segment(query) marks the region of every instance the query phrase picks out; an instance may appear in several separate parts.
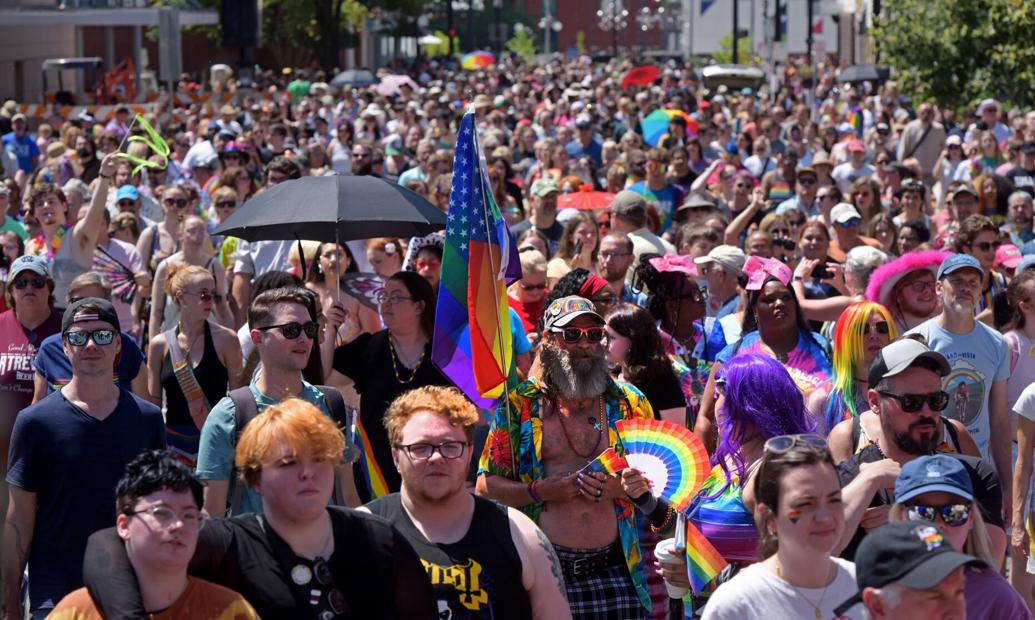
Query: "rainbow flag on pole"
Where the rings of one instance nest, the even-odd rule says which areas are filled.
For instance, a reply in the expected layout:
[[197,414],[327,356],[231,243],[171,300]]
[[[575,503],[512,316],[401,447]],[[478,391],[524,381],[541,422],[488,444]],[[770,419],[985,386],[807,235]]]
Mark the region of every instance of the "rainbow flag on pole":
[[692,592],[697,595],[727,566],[727,562],[714,547],[695,526],[690,519],[686,519],[686,546],[687,568]]
[[484,159],[479,146],[473,111],[468,111],[461,120],[455,154],[432,348],[432,360],[453,383],[480,408],[493,409],[497,399],[504,394],[507,376],[513,360],[509,307],[505,287],[521,277],[520,264],[513,240],[490,190]]

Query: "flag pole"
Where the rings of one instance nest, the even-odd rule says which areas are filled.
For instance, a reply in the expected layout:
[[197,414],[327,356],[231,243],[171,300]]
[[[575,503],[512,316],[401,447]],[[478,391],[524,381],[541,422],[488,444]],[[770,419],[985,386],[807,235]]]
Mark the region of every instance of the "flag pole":
[[[503,339],[502,320],[500,313],[500,301],[498,286],[493,288],[494,310],[496,316],[497,332],[497,342],[500,351],[503,356],[503,367],[501,371],[503,378],[503,393],[502,398],[506,411],[508,427],[512,424],[512,413],[507,384],[507,379],[512,361],[505,358],[505,347]],[[473,132],[473,140],[477,152],[479,169],[479,183],[481,191],[483,222],[487,239],[491,232],[486,201],[486,190],[491,190],[491,186],[484,182],[487,178],[485,160],[476,127]],[[505,275],[500,272],[491,250],[488,254],[490,270],[497,273],[497,277],[506,283]],[[512,471],[514,475],[518,476],[514,451],[512,448],[510,452]],[[502,260],[503,248],[502,242],[499,246]],[[518,444],[520,448],[520,438]]]

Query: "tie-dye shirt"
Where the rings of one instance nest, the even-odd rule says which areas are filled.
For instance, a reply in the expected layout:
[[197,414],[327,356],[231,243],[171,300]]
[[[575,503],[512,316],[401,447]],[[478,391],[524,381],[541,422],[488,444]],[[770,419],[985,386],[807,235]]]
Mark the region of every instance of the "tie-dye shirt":
[[[818,388],[831,383],[833,375],[832,365],[826,352],[827,342],[819,333],[811,332],[811,339],[808,334],[800,333],[797,345],[788,354],[787,361],[782,364],[790,374],[806,400]],[[729,345],[717,355],[716,361],[723,364],[736,355],[747,353],[757,353],[768,356],[769,353],[762,343],[758,330],[745,334],[740,342]]]
[[[530,378],[509,392],[509,409],[505,401],[501,401],[492,418],[489,433],[479,463],[478,473],[494,475],[525,483],[546,478],[542,458],[543,425],[542,420],[543,388],[538,379]],[[620,419],[633,418],[655,419],[652,407],[640,391],[631,385],[611,382],[604,394],[609,444],[619,455],[624,455],[624,448],[617,434],[616,424]],[[652,609],[636,526],[635,511],[630,500],[618,499],[614,503],[621,545],[626,559],[628,569],[642,604],[647,611]],[[524,513],[538,523],[543,504],[533,503],[520,508]]]

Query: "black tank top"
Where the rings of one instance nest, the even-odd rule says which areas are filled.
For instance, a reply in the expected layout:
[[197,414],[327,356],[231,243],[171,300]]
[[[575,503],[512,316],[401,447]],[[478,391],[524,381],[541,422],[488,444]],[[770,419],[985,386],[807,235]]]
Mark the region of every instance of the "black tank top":
[[512,538],[506,508],[493,501],[474,496],[475,507],[468,533],[460,540],[450,544],[434,544],[429,542],[413,523],[401,504],[401,494],[395,493],[366,504],[373,514],[383,517],[392,523],[413,547],[428,573],[438,604],[439,617],[454,620],[474,619],[525,620],[532,617],[531,604],[522,583],[522,564]]
[[[204,323],[204,350],[202,358],[197,366],[193,368],[193,373],[204,393],[209,405],[213,406],[227,394],[228,382],[228,373],[219,358],[213,342],[209,322]],[[166,423],[179,426],[193,426],[194,422],[190,415],[186,399],[175,376],[172,366],[171,355],[167,352],[163,360],[160,376],[162,388],[165,394],[167,410]]]

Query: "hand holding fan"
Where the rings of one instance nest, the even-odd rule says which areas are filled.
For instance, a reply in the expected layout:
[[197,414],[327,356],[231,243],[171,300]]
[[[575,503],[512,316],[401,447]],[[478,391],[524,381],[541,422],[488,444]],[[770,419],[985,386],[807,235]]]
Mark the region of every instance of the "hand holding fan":
[[618,434],[626,453],[625,458],[629,466],[639,470],[653,485],[653,493],[664,499],[678,512],[686,511],[695,493],[699,490],[710,470],[709,458],[702,442],[688,429],[668,421],[641,419],[626,419],[616,422]]

